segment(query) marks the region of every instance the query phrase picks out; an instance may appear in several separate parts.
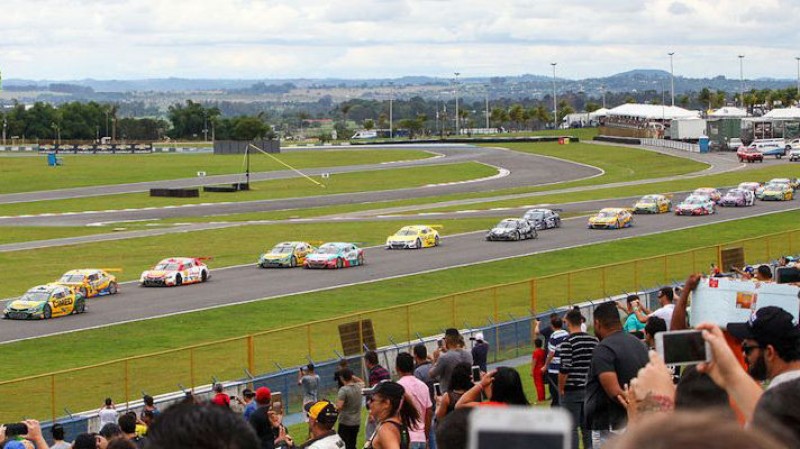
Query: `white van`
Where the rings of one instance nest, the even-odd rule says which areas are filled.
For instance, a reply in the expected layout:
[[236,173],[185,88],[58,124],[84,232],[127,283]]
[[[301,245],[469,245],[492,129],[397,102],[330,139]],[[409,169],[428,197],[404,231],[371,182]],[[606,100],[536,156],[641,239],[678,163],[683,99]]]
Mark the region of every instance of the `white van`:
[[754,149],[760,152],[765,156],[774,156],[778,159],[787,154],[785,139],[780,138],[778,139],[757,139],[750,143],[747,148],[750,149]]

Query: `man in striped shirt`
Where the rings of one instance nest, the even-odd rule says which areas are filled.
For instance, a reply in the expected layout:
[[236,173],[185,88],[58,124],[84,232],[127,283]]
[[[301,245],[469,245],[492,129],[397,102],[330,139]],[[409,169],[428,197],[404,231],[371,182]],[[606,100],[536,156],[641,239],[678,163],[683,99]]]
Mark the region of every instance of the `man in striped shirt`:
[[584,402],[588,375],[594,349],[598,344],[598,340],[581,330],[582,317],[579,310],[570,310],[565,317],[569,335],[560,345],[557,351],[561,361],[558,378],[558,385],[562,406],[573,416],[572,448],[578,448],[578,429],[580,429],[584,449],[592,449],[591,431],[587,428],[584,412]]

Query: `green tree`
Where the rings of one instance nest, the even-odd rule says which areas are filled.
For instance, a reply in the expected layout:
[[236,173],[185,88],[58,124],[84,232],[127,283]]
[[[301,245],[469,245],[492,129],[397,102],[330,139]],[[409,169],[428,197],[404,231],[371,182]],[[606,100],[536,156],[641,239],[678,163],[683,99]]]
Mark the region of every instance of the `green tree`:
[[601,108],[601,105],[595,102],[590,101],[586,103],[585,107],[585,111],[589,113],[595,112]]
[[239,117],[234,120],[232,136],[235,140],[246,140],[246,141],[264,138],[270,133],[271,129],[268,125],[264,123],[260,117]]
[[364,129],[369,130],[370,130],[374,129],[375,125],[375,124],[374,120],[370,119],[367,119],[363,121],[363,125]]

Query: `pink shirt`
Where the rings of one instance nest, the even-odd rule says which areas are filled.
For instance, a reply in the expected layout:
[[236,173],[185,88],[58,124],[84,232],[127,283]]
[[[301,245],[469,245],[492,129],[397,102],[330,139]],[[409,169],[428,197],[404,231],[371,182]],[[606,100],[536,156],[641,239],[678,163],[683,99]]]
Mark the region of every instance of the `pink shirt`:
[[420,420],[417,425],[409,429],[410,442],[426,442],[427,440],[425,433],[425,420],[426,410],[432,407],[432,403],[428,386],[423,382],[412,375],[408,375],[400,378],[397,383],[403,386],[407,395],[413,399],[413,404],[420,416]]

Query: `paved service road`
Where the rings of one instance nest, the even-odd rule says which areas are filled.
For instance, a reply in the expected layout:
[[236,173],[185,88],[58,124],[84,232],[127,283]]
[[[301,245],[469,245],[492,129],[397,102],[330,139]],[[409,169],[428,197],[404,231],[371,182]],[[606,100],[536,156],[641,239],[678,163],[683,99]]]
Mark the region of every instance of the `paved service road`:
[[[545,251],[649,234],[768,213],[798,209],[798,201],[770,203],[758,202],[755,207],[723,209],[716,215],[705,217],[680,217],[670,214],[635,217],[634,227],[621,230],[586,230],[585,219],[564,220],[562,228],[540,232],[540,239],[517,242],[485,242],[482,232],[444,237],[440,248],[391,252],[378,247],[366,249],[366,266],[346,269],[312,271],[301,269],[283,269],[269,270],[257,269],[255,265],[214,270],[212,264],[212,278],[208,283],[172,288],[143,288],[131,283],[124,284],[119,295],[112,297],[103,297],[89,301],[88,313],[45,321],[30,322],[3,320],[0,324],[0,342],[35,337],[163,315],[179,313],[272,297],[306,292],[448,268],[456,266],[537,253]],[[613,202],[603,201],[596,204],[584,203],[586,209],[595,209]],[[619,206],[630,206],[630,200],[617,201]],[[269,242],[254,246],[253,261],[257,256],[258,247]]]

